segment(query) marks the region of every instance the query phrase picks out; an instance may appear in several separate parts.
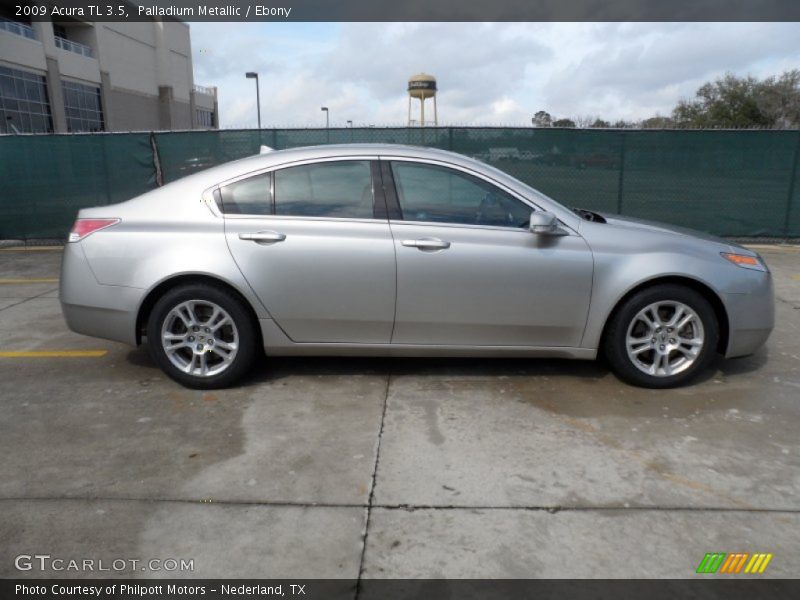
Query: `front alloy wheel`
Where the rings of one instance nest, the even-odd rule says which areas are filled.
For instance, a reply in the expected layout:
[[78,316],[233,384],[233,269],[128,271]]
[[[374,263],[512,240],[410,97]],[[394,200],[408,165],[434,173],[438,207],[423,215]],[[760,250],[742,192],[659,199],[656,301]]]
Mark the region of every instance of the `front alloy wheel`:
[[253,320],[243,301],[237,296],[221,287],[198,283],[178,287],[169,291],[156,302],[147,324],[148,345],[152,356],[167,375],[186,386],[201,389],[210,389],[228,386],[244,375],[251,365],[256,354],[257,340]]
[[654,302],[637,313],[630,323],[627,332],[626,341],[628,357],[635,366],[646,374],[661,377],[676,375],[690,368],[702,351],[705,337],[702,321],[694,310],[682,302],[673,301]]
[[656,388],[676,387],[686,382],[709,365],[717,349],[719,334],[717,319],[712,306],[702,294],[690,288],[672,284],[662,284],[641,290],[623,302],[609,322],[603,344],[604,353],[615,373],[628,382],[645,387]]

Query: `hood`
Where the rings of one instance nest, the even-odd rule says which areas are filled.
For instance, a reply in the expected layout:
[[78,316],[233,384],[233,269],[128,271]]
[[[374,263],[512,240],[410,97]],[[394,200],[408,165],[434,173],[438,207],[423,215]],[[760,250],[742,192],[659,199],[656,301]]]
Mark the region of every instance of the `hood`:
[[652,221],[619,215],[602,213],[598,213],[605,219],[607,224],[613,226],[618,226],[640,230],[657,232],[683,236],[702,240],[719,244],[735,250],[739,253],[747,254],[755,256],[756,253],[744,247],[717,236],[704,232],[688,228]]

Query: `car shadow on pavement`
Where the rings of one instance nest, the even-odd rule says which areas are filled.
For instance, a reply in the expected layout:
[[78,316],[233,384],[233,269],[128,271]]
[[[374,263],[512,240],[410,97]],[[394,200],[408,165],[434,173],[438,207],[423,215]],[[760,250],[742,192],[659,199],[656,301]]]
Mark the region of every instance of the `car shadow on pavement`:
[[[402,357],[266,357],[262,354],[257,360],[253,370],[237,387],[252,387],[294,376],[351,376],[364,375],[387,376],[452,377],[536,377],[571,378],[587,381],[597,381],[611,377],[621,385],[626,385],[612,374],[604,359],[600,357],[596,361],[549,358],[520,358],[498,357],[489,358],[441,357],[412,358]],[[724,359],[720,354],[715,358],[710,368],[696,377],[690,385],[696,385],[721,378],[744,376],[762,368],[768,362],[768,349],[764,346],[755,355],[736,359]],[[159,371],[149,354],[145,345],[130,351],[127,355],[127,362],[136,367]]]

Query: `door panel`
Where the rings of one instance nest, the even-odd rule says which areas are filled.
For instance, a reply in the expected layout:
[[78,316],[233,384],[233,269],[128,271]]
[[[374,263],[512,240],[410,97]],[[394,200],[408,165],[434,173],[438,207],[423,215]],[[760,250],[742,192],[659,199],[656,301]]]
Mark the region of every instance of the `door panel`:
[[394,319],[396,272],[394,249],[380,186],[377,162],[363,159],[316,161],[275,170],[271,174],[259,175],[226,185],[219,193],[226,216],[225,223],[228,245],[240,269],[277,324],[295,342],[389,344]]
[[389,181],[387,201],[394,208],[391,223],[397,258],[397,305],[392,343],[419,344],[577,347],[580,343],[589,307],[593,268],[592,252],[578,235],[536,236],[527,229],[533,207],[487,181],[447,167],[409,161],[391,161],[391,168],[382,167],[385,185]]
[[[525,231],[485,229],[413,224],[393,221],[391,225],[397,254],[397,304],[393,343],[412,344],[496,345],[509,346],[578,346],[584,329],[589,305],[593,266],[590,250],[582,238],[573,235],[544,239]],[[427,239],[450,245],[444,249],[415,247],[407,242],[420,241],[423,245]]]
[[[294,342],[389,343],[395,309],[395,256],[388,222],[319,220],[272,217],[268,218],[226,219],[226,238],[234,258],[248,281],[276,322]],[[266,237],[271,239],[242,239],[242,237]]]

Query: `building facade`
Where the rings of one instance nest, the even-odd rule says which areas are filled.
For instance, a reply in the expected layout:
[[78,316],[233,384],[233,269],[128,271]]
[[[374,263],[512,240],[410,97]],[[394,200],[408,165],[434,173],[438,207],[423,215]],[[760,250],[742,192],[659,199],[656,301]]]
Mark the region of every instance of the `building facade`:
[[218,128],[218,108],[216,87],[194,86],[189,24],[173,20],[119,23],[104,23],[70,19],[56,22],[44,21],[28,22],[17,20],[6,13],[0,15],[0,133],[74,132],[168,130]]

